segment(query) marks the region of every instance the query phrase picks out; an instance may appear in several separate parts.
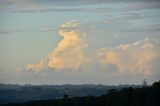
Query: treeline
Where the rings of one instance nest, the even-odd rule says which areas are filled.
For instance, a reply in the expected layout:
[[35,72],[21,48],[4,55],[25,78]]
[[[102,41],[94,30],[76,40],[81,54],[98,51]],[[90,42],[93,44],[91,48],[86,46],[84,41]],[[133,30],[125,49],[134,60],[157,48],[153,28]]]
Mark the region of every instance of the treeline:
[[92,96],[78,97],[71,97],[71,99],[68,95],[64,95],[63,99],[49,100],[45,100],[33,101],[24,103],[16,104],[12,104],[2,105],[5,106],[160,106],[160,80],[159,82],[155,82],[152,86],[145,86],[141,88],[134,88],[130,87],[121,89],[122,90],[117,90],[113,89],[109,91],[106,95],[104,95],[97,97]]
[[120,90],[121,88],[128,87],[134,87],[132,88],[138,87],[142,87],[139,85],[128,85],[112,86],[108,86],[100,84],[98,85],[89,84],[79,85],[72,85],[68,84],[62,85],[18,85],[4,84],[0,84],[0,104],[15,103],[21,103],[30,101],[41,100],[58,99],[63,98],[63,95],[68,94],[70,98],[71,97],[82,97],[90,95],[93,96],[100,96],[106,94],[108,94],[107,93],[109,89],[113,89]]

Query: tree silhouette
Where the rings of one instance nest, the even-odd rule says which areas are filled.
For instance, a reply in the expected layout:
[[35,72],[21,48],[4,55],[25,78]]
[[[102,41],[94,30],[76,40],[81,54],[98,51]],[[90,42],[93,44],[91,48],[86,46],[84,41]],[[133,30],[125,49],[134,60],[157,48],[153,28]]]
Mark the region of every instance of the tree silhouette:
[[143,87],[147,87],[147,83],[146,79],[144,79],[142,85]]
[[[160,101],[159,103],[160,97],[160,81],[159,82],[155,82],[152,86],[143,87],[141,88],[134,88],[130,87],[126,88],[122,88],[121,90],[114,90],[114,89],[109,91],[106,95],[103,95],[98,97],[90,96],[80,97],[76,97],[68,98],[68,95],[64,95],[64,98],[55,100],[46,100],[34,101],[18,104],[12,104],[2,105],[5,106],[160,106]],[[146,83],[145,84],[146,86]]]

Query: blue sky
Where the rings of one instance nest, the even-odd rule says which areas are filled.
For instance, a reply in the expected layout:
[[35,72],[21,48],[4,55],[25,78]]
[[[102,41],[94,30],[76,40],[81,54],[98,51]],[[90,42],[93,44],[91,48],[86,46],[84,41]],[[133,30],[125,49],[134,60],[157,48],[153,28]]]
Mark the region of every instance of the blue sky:
[[159,71],[160,47],[160,2],[157,0],[123,0],[125,1],[117,0],[75,0],[0,0],[0,48],[1,52],[0,59],[0,82],[5,83],[16,83],[23,84],[27,83],[32,84],[64,84],[68,83],[75,84],[92,83],[99,84],[97,83],[108,84],[140,84],[146,78],[149,84],[155,81],[159,80],[160,70]]

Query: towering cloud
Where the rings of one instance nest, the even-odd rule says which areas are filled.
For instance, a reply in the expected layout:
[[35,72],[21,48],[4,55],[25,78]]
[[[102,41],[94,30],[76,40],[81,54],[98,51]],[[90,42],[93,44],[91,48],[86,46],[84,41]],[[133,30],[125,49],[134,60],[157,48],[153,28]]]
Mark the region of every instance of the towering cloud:
[[155,70],[155,66],[157,62],[160,58],[159,53],[160,55],[160,49],[158,45],[158,43],[152,41],[147,38],[146,39],[139,41],[138,41],[134,43],[122,44],[118,46],[111,48],[103,48],[98,50],[97,53],[97,57],[100,63],[105,64],[112,64],[116,65],[119,71],[120,72],[124,73],[137,74],[146,74],[146,75],[150,74]]
[[61,26],[61,30],[59,30],[59,34],[63,37],[63,40],[62,40],[58,43],[58,47],[56,48],[51,52],[47,55],[49,61],[48,64],[49,67],[61,69],[62,68],[74,68],[76,69],[82,65],[85,61],[84,48],[88,47],[87,46],[87,44],[84,39],[83,33],[76,30],[76,27],[80,24],[77,21],[73,20],[71,21],[66,23]]
[[[62,25],[59,30],[59,34],[64,38],[58,43],[58,46],[49,53],[48,54],[45,59],[40,61],[39,63],[35,64],[28,64],[27,69],[30,70],[40,70],[45,68],[46,67],[57,69],[71,68],[76,69],[77,69],[83,65],[86,61],[86,57],[84,51],[84,50],[87,46],[87,44],[84,38],[85,37],[83,32],[80,32],[77,28],[80,23],[74,20],[72,20]],[[44,61],[45,60],[47,61]]]

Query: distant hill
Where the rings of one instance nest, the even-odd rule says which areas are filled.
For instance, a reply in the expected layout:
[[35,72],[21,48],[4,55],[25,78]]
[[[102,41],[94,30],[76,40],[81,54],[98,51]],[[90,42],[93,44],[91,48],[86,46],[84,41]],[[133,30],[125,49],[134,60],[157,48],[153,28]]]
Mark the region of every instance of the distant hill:
[[33,101],[22,103],[16,104],[12,104],[2,105],[5,106],[160,106],[160,80],[159,82],[155,82],[152,86],[146,86],[139,88],[135,88],[131,87],[123,88],[120,90],[113,89],[108,91],[109,92],[105,95],[100,96],[96,97],[94,96],[76,97],[68,97],[68,95],[63,95],[65,96],[61,99],[45,100]]
[[120,90],[121,88],[128,87],[141,87],[137,85],[126,85],[114,86],[96,85],[92,84],[80,85],[72,85],[68,84],[64,85],[18,85],[4,84],[0,84],[0,104],[13,103],[17,103],[29,101],[38,100],[43,100],[54,99],[63,98],[64,95],[69,95],[69,97],[74,97],[91,96],[98,96],[103,95],[107,93],[109,89],[113,89]]

